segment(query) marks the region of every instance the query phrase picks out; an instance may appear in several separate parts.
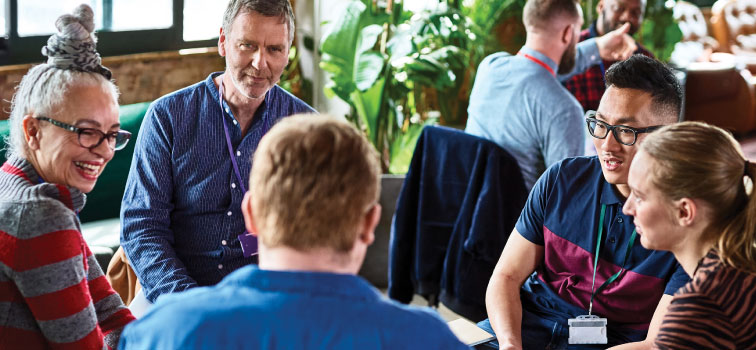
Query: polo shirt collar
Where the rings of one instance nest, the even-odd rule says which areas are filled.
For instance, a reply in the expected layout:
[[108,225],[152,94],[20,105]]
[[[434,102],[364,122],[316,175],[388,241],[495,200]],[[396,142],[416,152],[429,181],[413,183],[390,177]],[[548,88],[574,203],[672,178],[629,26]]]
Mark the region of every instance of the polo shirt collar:
[[625,199],[621,195],[616,187],[605,180],[602,173],[601,180],[601,195],[600,200],[601,204],[611,205],[616,204],[624,204]]
[[519,52],[525,54],[529,55],[541,61],[553,70],[553,72],[558,72],[558,64],[540,52],[530,48],[523,46]]

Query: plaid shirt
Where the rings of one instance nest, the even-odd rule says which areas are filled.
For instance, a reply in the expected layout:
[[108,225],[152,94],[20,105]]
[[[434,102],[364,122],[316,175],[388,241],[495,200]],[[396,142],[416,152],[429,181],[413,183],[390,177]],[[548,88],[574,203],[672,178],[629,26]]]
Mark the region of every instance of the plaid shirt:
[[[604,74],[605,70],[616,62],[610,61],[603,61],[603,65],[595,65],[591,67],[583,73],[574,76],[565,83],[566,88],[575,96],[585,111],[598,109],[600,100],[605,90]],[[596,22],[593,22],[590,27],[582,31],[580,37],[581,42],[585,40],[599,36],[596,30]],[[654,58],[653,54],[636,42],[638,48],[634,54],[642,54]]]

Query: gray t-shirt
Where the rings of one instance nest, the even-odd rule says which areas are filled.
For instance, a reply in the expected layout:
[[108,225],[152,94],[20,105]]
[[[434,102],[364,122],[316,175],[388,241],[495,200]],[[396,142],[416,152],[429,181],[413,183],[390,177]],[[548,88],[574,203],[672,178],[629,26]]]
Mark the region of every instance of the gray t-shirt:
[[557,63],[539,52],[526,47],[521,48],[519,55],[512,55],[502,52],[493,54],[485,58],[479,66],[470,99],[466,132],[494,141],[510,153],[518,161],[528,191],[548,166],[564,158],[583,155],[585,142],[585,125],[582,108],[578,102],[560,82],[598,63],[600,58],[594,38],[577,44],[576,68],[570,74],[556,77]]

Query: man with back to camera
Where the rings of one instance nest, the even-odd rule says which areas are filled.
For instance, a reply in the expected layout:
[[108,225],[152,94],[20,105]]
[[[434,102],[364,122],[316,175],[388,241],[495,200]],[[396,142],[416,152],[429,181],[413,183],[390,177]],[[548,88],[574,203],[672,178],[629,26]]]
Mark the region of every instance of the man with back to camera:
[[[619,28],[626,24],[629,25],[628,35],[634,35],[640,28],[643,18],[646,4],[646,0],[599,0],[596,9],[598,15],[597,20],[580,33],[580,42],[603,35]],[[583,73],[574,76],[565,82],[565,86],[577,99],[585,111],[597,109],[601,98],[605,90],[604,76],[606,69],[613,64],[615,60],[600,60],[598,65],[591,66]],[[637,48],[634,54],[642,54],[653,58],[653,54],[646,49],[636,41]]]
[[502,51],[486,57],[479,65],[471,95],[468,110],[469,117],[465,131],[493,141],[506,150],[516,159],[522,172],[526,187],[528,191],[547,167],[563,158],[584,154],[584,147],[583,110],[575,99],[559,82],[600,62],[601,57],[614,60],[627,58],[635,49],[634,40],[625,34],[630,26],[624,26],[604,36],[577,44],[579,32],[583,22],[581,8],[576,0],[528,0],[523,11],[523,20],[527,33],[526,43],[515,56]]
[[[689,280],[672,255],[666,252],[645,250],[638,242],[631,217],[622,214],[622,206],[629,193],[627,182],[628,169],[637,149],[637,143],[658,126],[676,122],[681,106],[681,88],[673,73],[660,62],[642,55],[635,55],[612,66],[606,73],[607,88],[597,112],[589,111],[585,119],[599,156],[568,158],[551,166],[537,182],[495,268],[487,290],[486,301],[489,318],[478,325],[496,333],[500,349],[562,349],[605,348],[616,344],[618,349],[650,348],[673,293]],[[568,319],[587,314],[590,307],[593,315],[608,319],[607,331],[608,345],[568,344]],[[593,276],[597,250],[600,258],[596,266],[595,281]]]
[[[153,302],[162,294],[180,291],[200,285],[213,285],[233,270],[255,261],[250,255],[256,253],[256,239],[246,234],[240,208],[251,164],[250,157],[263,135],[281,118],[297,113],[314,111],[311,107],[276,85],[288,61],[288,52],[294,36],[294,17],[289,0],[231,0],[225,12],[218,45],[220,55],[225,57],[227,71],[213,73],[204,81],[158,99],[149,108],[138,137],[121,209],[121,243],[142,285],[146,300]],[[242,242],[249,248],[243,251]]]
[[358,130],[343,120],[325,116],[293,116],[278,123],[261,142],[255,154],[248,191],[244,198],[242,209],[247,229],[259,236],[259,266],[247,266],[236,271],[215,286],[198,288],[161,297],[149,313],[123,332],[119,349],[200,349],[223,348],[276,349],[467,349],[433,311],[404,305],[388,300],[357,274],[364,259],[367,247],[374,241],[374,230],[380,218],[381,208],[378,203],[381,170],[376,151]]

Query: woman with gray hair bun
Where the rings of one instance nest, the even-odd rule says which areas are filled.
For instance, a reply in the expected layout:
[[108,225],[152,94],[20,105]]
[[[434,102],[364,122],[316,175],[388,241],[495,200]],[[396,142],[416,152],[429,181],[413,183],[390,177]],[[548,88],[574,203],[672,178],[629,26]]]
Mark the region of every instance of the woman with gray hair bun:
[[117,89],[111,80],[111,72],[101,65],[100,57],[95,48],[93,13],[88,5],[80,5],[72,15],[61,16],[56,22],[58,33],[51,36],[42,52],[48,59],[47,63],[33,67],[23,78],[12,101],[8,147],[8,161],[0,167],[0,348],[71,348],[94,349],[116,347],[123,327],[134,318],[107,281],[100,267],[82,237],[77,213],[84,207],[85,195],[93,189],[97,179],[116,151],[124,147],[130,138],[130,133],[120,130]]

